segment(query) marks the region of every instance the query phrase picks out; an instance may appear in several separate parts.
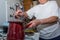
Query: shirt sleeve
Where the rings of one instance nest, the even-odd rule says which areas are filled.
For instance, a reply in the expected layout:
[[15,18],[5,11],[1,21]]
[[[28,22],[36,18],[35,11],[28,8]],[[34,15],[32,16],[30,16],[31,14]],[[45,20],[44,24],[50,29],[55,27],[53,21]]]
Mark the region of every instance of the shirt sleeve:
[[58,18],[58,6],[56,2],[55,1],[51,7],[51,11],[49,16],[57,16]]
[[27,11],[26,12],[28,16],[28,18],[30,18],[31,19],[34,15],[34,8],[32,8]]

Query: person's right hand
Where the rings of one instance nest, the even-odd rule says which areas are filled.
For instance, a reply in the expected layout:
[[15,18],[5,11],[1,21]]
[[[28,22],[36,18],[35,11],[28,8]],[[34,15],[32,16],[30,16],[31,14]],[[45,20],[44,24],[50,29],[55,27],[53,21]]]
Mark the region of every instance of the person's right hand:
[[20,18],[18,17],[23,16],[23,14],[22,10],[17,10],[14,15],[15,15],[16,18]]

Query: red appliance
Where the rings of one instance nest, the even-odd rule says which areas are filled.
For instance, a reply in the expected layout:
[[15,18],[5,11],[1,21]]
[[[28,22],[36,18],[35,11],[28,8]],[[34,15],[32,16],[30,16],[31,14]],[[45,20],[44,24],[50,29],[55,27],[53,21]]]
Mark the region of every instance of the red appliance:
[[10,23],[9,26],[7,36],[7,40],[24,40],[24,28],[22,24],[23,23],[17,22],[8,22]]

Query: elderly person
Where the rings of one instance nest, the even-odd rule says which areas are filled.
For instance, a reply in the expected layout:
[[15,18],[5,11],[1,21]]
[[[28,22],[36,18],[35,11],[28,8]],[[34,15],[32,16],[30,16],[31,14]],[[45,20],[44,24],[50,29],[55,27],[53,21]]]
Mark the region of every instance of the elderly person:
[[[34,16],[36,17],[36,19],[29,22],[27,25],[30,25],[29,28],[32,27],[36,26],[37,28],[38,26],[38,30],[40,34],[40,40],[60,40],[60,32],[59,34],[60,30],[58,20],[58,7],[56,1],[42,0],[38,0],[40,4],[37,5],[25,12],[23,12],[20,10],[16,11],[15,17],[16,16],[17,17],[22,16],[23,16],[30,19]],[[19,15],[20,16],[18,16],[18,15]],[[43,29],[40,29],[41,28]]]

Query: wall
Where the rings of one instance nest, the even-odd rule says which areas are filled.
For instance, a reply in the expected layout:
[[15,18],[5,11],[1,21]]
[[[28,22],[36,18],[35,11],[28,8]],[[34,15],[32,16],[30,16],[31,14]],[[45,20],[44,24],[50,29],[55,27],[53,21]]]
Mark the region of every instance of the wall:
[[6,7],[6,5],[5,7],[6,3],[5,4],[6,0],[0,0],[0,24],[1,26],[3,22],[6,21],[6,14],[5,16],[6,10],[5,11]]

